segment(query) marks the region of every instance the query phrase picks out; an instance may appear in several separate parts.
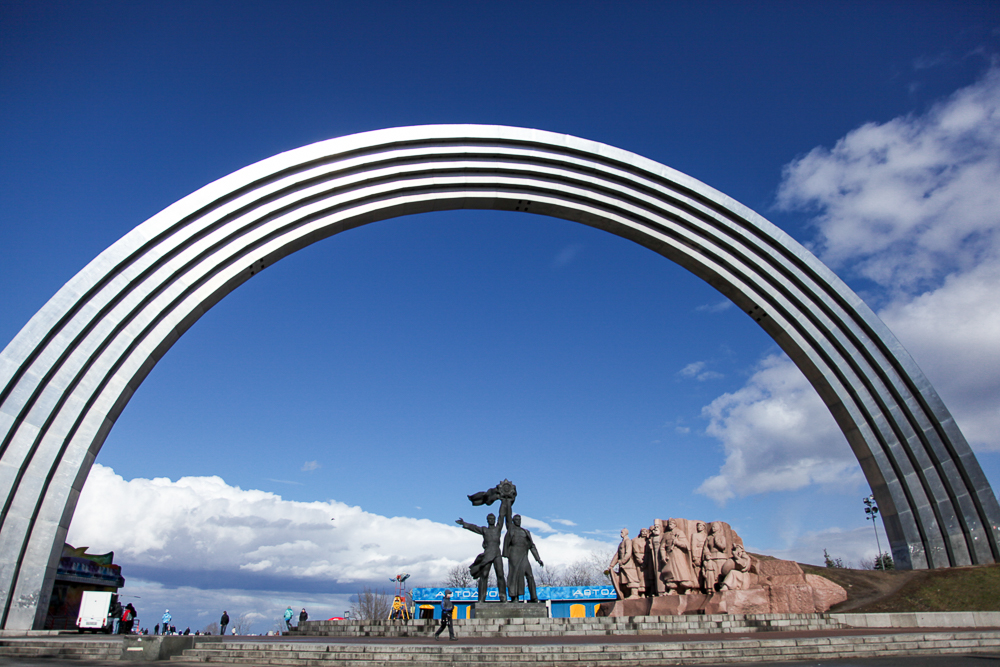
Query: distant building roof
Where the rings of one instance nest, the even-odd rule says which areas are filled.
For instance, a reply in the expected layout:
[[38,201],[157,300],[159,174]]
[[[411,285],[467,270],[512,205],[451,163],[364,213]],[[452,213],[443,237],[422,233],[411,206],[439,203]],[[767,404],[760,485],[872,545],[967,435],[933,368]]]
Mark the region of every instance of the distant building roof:
[[56,573],[56,580],[66,581],[74,583],[87,584],[120,588],[124,586],[125,581],[121,574],[121,567],[113,563],[114,551],[106,554],[86,554],[87,547],[77,548],[65,543]]

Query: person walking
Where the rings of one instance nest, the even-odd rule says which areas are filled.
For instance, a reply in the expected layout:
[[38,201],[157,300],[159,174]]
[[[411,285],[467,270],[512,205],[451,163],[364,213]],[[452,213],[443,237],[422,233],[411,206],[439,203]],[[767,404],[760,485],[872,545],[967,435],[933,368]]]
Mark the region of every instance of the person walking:
[[227,611],[224,610],[221,617],[220,622],[220,635],[224,636],[226,632],[226,629],[230,621],[230,619]]
[[288,630],[290,631],[292,628],[291,621],[294,615],[291,605],[290,607],[289,605],[284,614],[284,619]]
[[158,623],[154,625],[154,635],[159,635],[160,628],[160,624]]
[[447,627],[449,632],[449,640],[456,641],[456,637],[453,628],[452,616],[454,608],[454,604],[451,598],[452,593],[450,589],[446,589],[444,593],[444,597],[441,603],[441,625],[435,633],[435,639],[439,640],[441,632]]
[[163,634],[166,635],[169,633],[170,627],[170,621],[172,620],[172,616],[167,608],[161,618],[161,621],[163,629]]

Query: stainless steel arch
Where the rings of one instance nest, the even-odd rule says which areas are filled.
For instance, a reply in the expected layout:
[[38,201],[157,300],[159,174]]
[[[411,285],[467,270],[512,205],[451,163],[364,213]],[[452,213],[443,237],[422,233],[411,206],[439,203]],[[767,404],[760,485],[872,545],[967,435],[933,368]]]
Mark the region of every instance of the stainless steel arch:
[[128,233],[75,276],[34,316],[0,356],[0,594],[3,629],[28,628],[41,624],[59,553],[79,495],[94,458],[118,415],[157,360],[205,311],[254,274],[300,248],[344,230],[378,220],[420,212],[464,208],[524,211],[576,221],[631,239],[686,267],[731,299],[766,330],[804,372],[829,407],[853,447],[883,512],[895,561],[902,567],[924,568],[1000,561],[1000,507],[966,440],[927,379],[881,321],[835,274],[785,233],[749,209],[692,178],[635,154],[570,136],[512,127],[446,125],[388,129],[325,141],[284,153],[237,171],[184,198]]

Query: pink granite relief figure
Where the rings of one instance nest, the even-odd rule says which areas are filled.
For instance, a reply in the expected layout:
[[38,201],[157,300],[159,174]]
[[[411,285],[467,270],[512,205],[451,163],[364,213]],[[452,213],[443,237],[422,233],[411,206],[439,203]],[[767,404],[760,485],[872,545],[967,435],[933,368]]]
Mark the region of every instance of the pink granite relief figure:
[[675,519],[669,519],[660,542],[661,558],[664,564],[662,574],[668,594],[684,594],[698,587],[698,579],[691,558],[690,542],[686,534]]
[[665,582],[662,577],[663,563],[660,553],[660,547],[662,539],[663,525],[661,520],[656,519],[653,526],[650,528],[651,534],[650,541],[651,551],[653,558],[652,569],[655,589],[649,592],[657,596],[664,595],[666,591]]
[[614,565],[618,565],[616,590],[623,599],[639,598],[639,577],[633,557],[633,548],[628,529],[624,527],[621,532],[622,539],[609,567],[614,578],[615,574]]
[[646,596],[646,558],[648,547],[648,530],[644,528],[639,530],[639,535],[632,540],[632,556],[637,575],[637,580],[638,596]]
[[733,558],[722,568],[725,573],[724,578],[720,587],[721,591],[732,590],[743,590],[749,588],[751,579],[750,571],[752,563],[750,555],[746,553],[741,544],[735,544],[733,548]]
[[696,521],[696,531],[691,538],[691,556],[695,571],[698,588],[704,588],[703,582],[702,567],[704,546],[707,539],[707,528],[705,523],[701,521]]
[[726,552],[728,547],[722,528],[721,522],[711,522],[709,530],[709,534],[704,546],[702,559],[703,571],[703,583],[705,593],[710,594],[716,591],[722,572],[723,567],[729,558]]

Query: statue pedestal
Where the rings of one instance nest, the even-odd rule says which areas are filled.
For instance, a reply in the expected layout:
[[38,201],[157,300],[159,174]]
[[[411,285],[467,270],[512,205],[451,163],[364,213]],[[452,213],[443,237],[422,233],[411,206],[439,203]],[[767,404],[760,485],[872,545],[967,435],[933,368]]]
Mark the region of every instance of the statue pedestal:
[[475,618],[480,619],[536,618],[548,618],[548,612],[546,604],[542,602],[535,603],[513,602],[475,603]]
[[701,593],[693,593],[685,595],[669,595],[652,598],[650,615],[662,616],[667,615],[676,615],[704,613],[710,597]]
[[710,596],[699,593],[693,593],[686,595],[667,595],[650,598],[639,598],[619,600],[601,605],[601,615],[614,617],[631,616],[666,616],[690,614],[714,614],[727,612],[727,606],[724,594],[717,593]]

